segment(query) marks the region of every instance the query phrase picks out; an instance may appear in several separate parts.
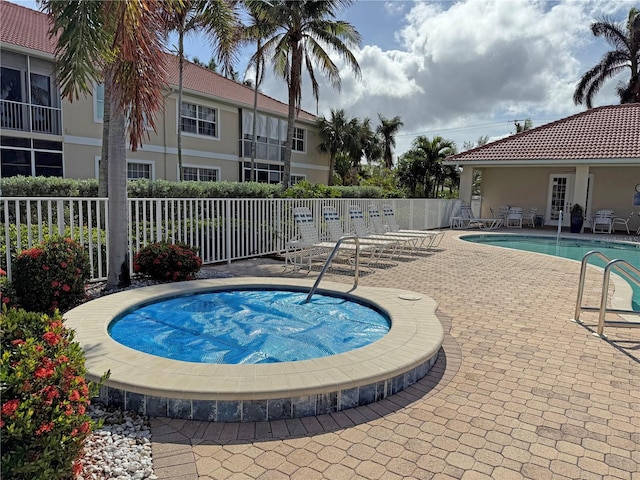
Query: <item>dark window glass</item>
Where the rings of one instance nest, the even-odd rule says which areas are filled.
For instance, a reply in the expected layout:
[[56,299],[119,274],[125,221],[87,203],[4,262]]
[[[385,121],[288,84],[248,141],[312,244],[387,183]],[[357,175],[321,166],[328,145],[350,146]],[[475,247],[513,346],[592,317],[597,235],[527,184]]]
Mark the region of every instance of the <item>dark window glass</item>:
[[35,157],[36,169],[35,176],[50,176],[61,177],[63,176],[62,163],[62,154],[46,152],[41,152],[35,151]]
[[33,145],[34,149],[45,150],[62,151],[62,143],[60,142],[47,141],[43,140],[39,140],[33,139]]
[[0,145],[5,146],[19,147],[28,148],[30,147],[30,140],[27,138],[21,138],[5,136],[1,136],[0,139]]
[[0,71],[0,85],[1,99],[11,101],[22,102],[21,71],[5,67],[2,67]]
[[31,167],[30,151],[2,149],[0,157],[0,176],[5,177],[9,177],[19,175],[28,176],[32,176]]

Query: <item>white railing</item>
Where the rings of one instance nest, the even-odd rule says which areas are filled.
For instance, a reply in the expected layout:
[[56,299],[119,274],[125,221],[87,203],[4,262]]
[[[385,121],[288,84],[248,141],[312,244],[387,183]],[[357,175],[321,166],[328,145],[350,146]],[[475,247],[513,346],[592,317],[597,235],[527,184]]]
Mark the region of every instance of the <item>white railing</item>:
[[[344,232],[352,231],[348,211],[349,205],[356,204],[366,213],[371,203],[380,207],[389,204],[394,208],[399,226],[408,229],[427,229],[447,227],[458,201],[435,199],[174,199],[163,198],[159,199],[129,199],[129,257],[132,268],[134,254],[147,244],[160,241],[183,242],[197,248],[204,264],[225,262],[284,252],[287,241],[295,238],[297,234],[292,215],[293,206],[307,206],[312,212],[319,230],[326,235],[326,227],[322,219],[322,206],[332,205],[344,220]],[[36,244],[50,235],[70,236],[84,245],[91,262],[91,280],[101,280],[107,278],[108,236],[108,200],[104,198],[53,198],[41,197],[31,198],[0,198],[0,263],[11,278],[11,262],[17,253]]]
[[57,108],[6,100],[0,100],[0,127],[4,129],[27,131],[57,135],[61,135],[61,108]]

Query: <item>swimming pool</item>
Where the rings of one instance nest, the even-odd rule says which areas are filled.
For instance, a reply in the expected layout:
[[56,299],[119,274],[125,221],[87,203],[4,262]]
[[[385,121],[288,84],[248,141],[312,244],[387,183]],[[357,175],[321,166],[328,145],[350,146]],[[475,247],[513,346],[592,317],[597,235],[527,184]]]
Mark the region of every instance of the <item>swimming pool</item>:
[[[640,244],[605,241],[592,239],[560,238],[559,242],[553,237],[506,234],[484,235],[466,235],[459,238],[471,242],[492,245],[507,248],[539,253],[580,261],[587,252],[594,250],[599,251],[611,259],[622,259],[640,269]],[[640,311],[640,288],[632,285],[633,291],[632,308]],[[606,266],[605,262],[596,258],[589,262],[601,267]]]

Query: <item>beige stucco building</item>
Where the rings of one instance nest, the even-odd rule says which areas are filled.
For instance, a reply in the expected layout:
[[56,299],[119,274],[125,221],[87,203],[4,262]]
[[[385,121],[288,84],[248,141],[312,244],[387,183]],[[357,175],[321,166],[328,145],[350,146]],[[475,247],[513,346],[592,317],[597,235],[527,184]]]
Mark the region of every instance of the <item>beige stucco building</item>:
[[640,225],[640,103],[595,108],[485,145],[447,158],[444,164],[457,165],[462,168],[460,198],[469,204],[471,200],[474,171],[481,170],[481,216],[488,217],[502,205],[522,207],[524,212],[535,206],[546,225],[557,226],[561,211],[563,215],[563,225],[568,226],[571,206],[578,203],[585,208],[585,226],[589,228],[589,222],[595,212],[602,209],[613,209],[616,217],[625,218],[634,213],[630,224],[635,232]]
[[[49,24],[45,14],[3,1],[0,6],[3,27],[0,31],[1,96],[0,101],[1,154],[0,176],[39,175],[85,178],[97,177],[102,143],[103,85],[95,84],[90,95],[71,102],[60,98],[55,79],[55,44],[48,37]],[[154,118],[156,130],[148,129],[149,137],[137,151],[127,153],[128,177],[173,180],[179,179],[177,141],[179,127],[182,133],[183,176],[185,180],[246,181],[250,179],[251,140],[253,131],[253,89],[190,62],[185,62],[182,112],[178,107],[178,57],[165,54],[165,67],[169,74],[169,85],[164,92],[164,107]],[[282,174],[287,121],[287,105],[259,93],[258,104],[256,162],[256,179],[261,182],[280,183]],[[330,159],[316,150],[319,142],[314,124],[316,117],[301,110],[296,120],[291,167],[292,183],[304,179],[317,183],[327,183]]]

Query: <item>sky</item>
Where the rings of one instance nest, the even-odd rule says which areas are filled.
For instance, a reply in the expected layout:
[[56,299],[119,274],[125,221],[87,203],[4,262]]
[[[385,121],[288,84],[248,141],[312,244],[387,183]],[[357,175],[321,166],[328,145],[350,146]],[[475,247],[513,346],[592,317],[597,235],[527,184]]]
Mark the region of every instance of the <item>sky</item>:
[[[320,84],[318,110],[310,90],[308,77],[303,77],[303,108],[312,113],[329,117],[331,109],[344,109],[348,117],[371,118],[373,126],[379,124],[378,113],[387,118],[399,116],[404,124],[396,137],[396,155],[411,149],[411,142],[420,134],[432,138],[436,135],[455,141],[460,151],[465,141],[474,142],[481,136],[497,139],[515,132],[514,120],[531,119],[534,127],[583,111],[585,106],[575,106],[572,99],[576,83],[611,47],[603,38],[593,36],[589,27],[593,21],[606,17],[619,22],[625,22],[631,7],[638,6],[637,0],[563,0],[557,1],[519,0],[399,1],[361,0],[341,12],[338,18],[350,22],[363,36],[362,46],[353,50],[362,71],[361,81],[336,57],[335,61],[341,68],[342,87],[340,92],[335,91],[321,74],[316,75]],[[594,106],[620,103],[614,91],[619,80],[628,80],[628,74],[606,82],[595,99]],[[287,103],[287,92],[283,81],[270,75],[261,86],[261,92]],[[190,38],[186,48],[189,56],[208,61],[212,54],[202,39]],[[244,54],[236,70],[243,74],[251,51]]]
[[[342,89],[336,92],[320,73],[315,74],[321,86],[317,108],[305,73],[303,77],[302,107],[311,113],[329,117],[331,110],[344,109],[348,117],[370,118],[374,126],[379,124],[378,113],[387,118],[399,116],[404,124],[397,134],[395,154],[399,155],[411,148],[412,141],[420,134],[432,138],[436,135],[455,142],[461,151],[465,142],[475,142],[482,136],[498,139],[515,132],[514,122],[530,118],[534,127],[583,111],[586,107],[574,105],[572,98],[576,83],[587,70],[594,66],[611,47],[602,37],[594,37],[589,28],[592,22],[606,17],[618,22],[625,22],[631,7],[638,7],[637,0],[471,0],[449,1],[404,1],[360,0],[339,13],[337,18],[350,22],[363,37],[362,46],[352,49],[362,71],[359,81],[337,56],[333,59],[341,68]],[[213,56],[209,43],[199,35],[186,38],[185,51],[189,59],[196,57],[206,63]],[[629,81],[626,73],[604,84],[594,102],[594,106],[619,104],[615,91],[618,81]],[[287,90],[283,80],[269,73],[260,88],[263,93],[287,103]],[[253,48],[242,51],[235,69],[243,76]]]

